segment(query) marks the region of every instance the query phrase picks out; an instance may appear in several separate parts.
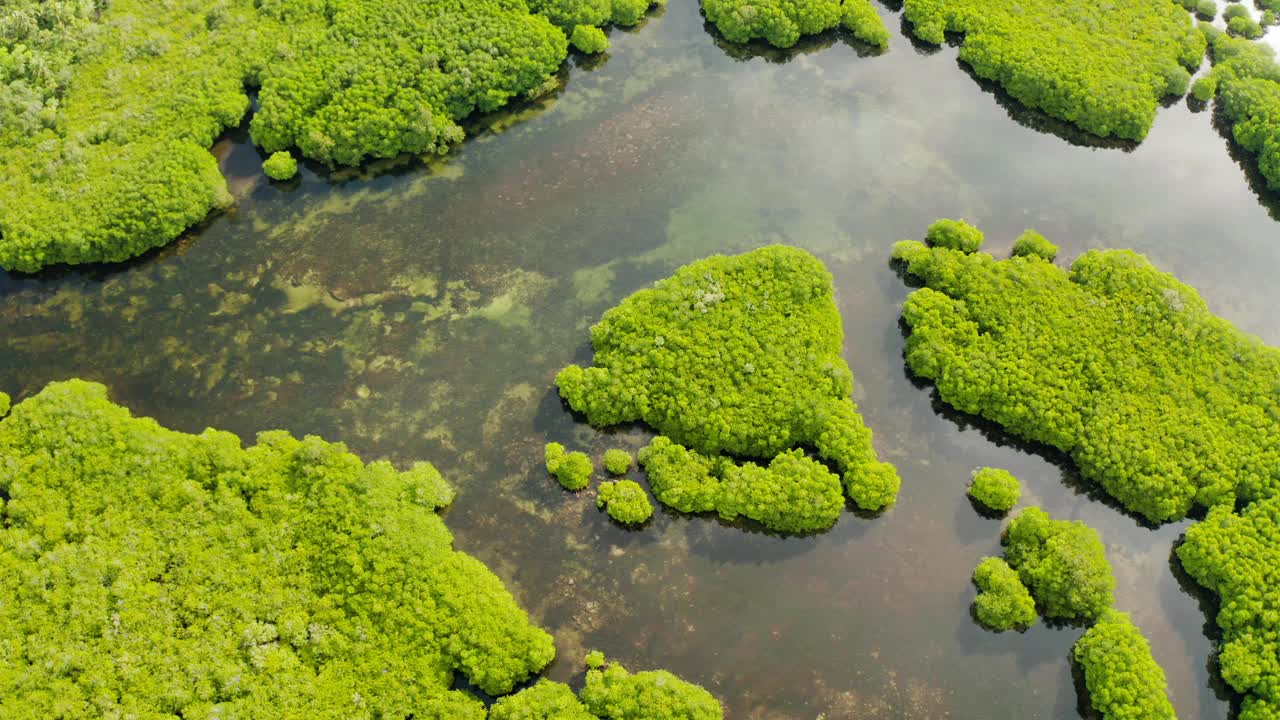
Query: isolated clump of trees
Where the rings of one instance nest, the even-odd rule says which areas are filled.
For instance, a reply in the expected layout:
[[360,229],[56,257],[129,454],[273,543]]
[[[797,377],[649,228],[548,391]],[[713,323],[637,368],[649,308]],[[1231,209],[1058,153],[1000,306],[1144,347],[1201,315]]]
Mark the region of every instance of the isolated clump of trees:
[[882,48],[888,46],[889,32],[869,0],[701,0],[702,8],[707,18],[727,40],[739,43],[762,39],[779,48],[792,47],[802,36],[818,34],[842,26],[863,42]]
[[1162,97],[1185,94],[1192,70],[1200,66],[1206,42],[1193,26],[1190,17],[1175,4],[1164,0],[1119,0],[1108,3],[1065,3],[1053,0],[905,0],[904,14],[917,38],[928,43],[942,44],[948,31],[965,35],[959,55],[979,77],[997,82],[1014,98],[1098,136],[1142,140],[1149,131]]
[[[597,428],[642,420],[663,435],[639,455],[660,501],[686,512],[718,511],[727,516],[744,515],[779,529],[816,529],[830,525],[840,510],[839,484],[861,509],[878,510],[894,500],[900,483],[894,468],[876,459],[870,433],[852,400],[853,376],[841,355],[843,335],[830,275],[820,261],[800,249],[771,245],[736,257],[715,256],[680,267],[672,276],[628,297],[590,329],[595,360],[590,367],[568,366],[556,376],[561,396]],[[840,477],[802,453],[799,448],[811,448],[834,466]],[[738,462],[730,457],[769,460],[768,467]]]
[[[131,0],[13,0],[0,19],[0,229],[0,268],[30,273],[53,264],[121,261],[166,243],[232,200],[209,147],[224,130],[240,123],[250,107],[246,87],[258,87],[260,106],[249,127],[253,141],[269,154],[296,148],[304,157],[331,165],[356,165],[368,159],[443,152],[464,136],[458,123],[472,113],[496,110],[515,98],[539,95],[551,89],[576,27],[581,45],[591,52],[602,50],[600,24],[635,25],[650,7],[650,0],[545,0],[528,5],[524,0],[477,0],[463,4],[441,0],[335,0],[326,3],[277,0],[206,0],[158,5]],[[272,177],[283,173],[282,160],[273,163]]]
[[1015,435],[1068,452],[1085,478],[1097,483],[1128,510],[1156,523],[1183,518],[1193,506],[1226,505],[1273,495],[1280,486],[1280,402],[1274,380],[1280,376],[1280,353],[1212,314],[1196,292],[1129,250],[1087,251],[1065,270],[1032,253],[999,260],[987,254],[905,240],[895,246],[894,255],[906,272],[925,283],[904,302],[903,317],[910,330],[904,356],[913,373],[936,382],[942,400],[961,411],[991,419]]

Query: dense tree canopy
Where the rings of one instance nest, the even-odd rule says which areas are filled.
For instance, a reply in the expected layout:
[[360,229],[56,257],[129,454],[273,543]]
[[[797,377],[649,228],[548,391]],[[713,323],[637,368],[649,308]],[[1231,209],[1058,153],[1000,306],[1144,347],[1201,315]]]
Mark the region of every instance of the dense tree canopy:
[[1223,679],[1237,691],[1245,695],[1240,720],[1275,720],[1280,717],[1280,577],[1280,496],[1253,502],[1240,514],[1225,506],[1213,508],[1205,520],[1190,527],[1176,552],[1183,567],[1197,582],[1213,591],[1220,599],[1217,620],[1224,636],[1217,655]]
[[886,48],[890,34],[869,0],[701,0],[703,10],[708,20],[716,25],[718,31],[732,42],[744,43],[756,39],[763,39],[778,48],[792,47],[802,36],[817,34],[843,25],[857,38],[871,45]]
[[1005,538],[1006,546],[1005,558],[1031,592],[1045,617],[1089,621],[1102,615],[1113,603],[1115,580],[1105,554],[1105,548],[1097,532],[1081,522],[1055,520],[1039,508],[1032,507],[1024,510],[1010,522]]
[[653,516],[654,508],[643,488],[633,480],[624,480],[601,482],[597,497],[597,507],[605,508],[609,516],[616,521],[625,524],[642,524]]
[[1018,502],[1021,491],[1020,483],[1012,474],[1005,470],[996,468],[982,468],[974,472],[968,492],[969,496],[991,510],[1002,513],[1011,510]]
[[1175,720],[1175,713],[1167,695],[1167,684],[1164,672],[1152,657],[1149,644],[1126,614],[1109,609],[1077,642],[1073,650],[1073,658],[1083,669],[1090,702],[1104,720]]
[[1118,0],[1106,3],[1045,0],[905,0],[904,13],[918,39],[941,45],[946,32],[965,33],[960,56],[979,77],[996,81],[1017,100],[1100,136],[1142,140],[1150,129],[1161,97],[1185,93],[1189,72],[1199,66],[1206,46],[1203,37],[1195,31],[1189,16],[1170,0]]
[[[810,446],[839,469],[849,496],[863,509],[876,510],[894,500],[900,480],[892,466],[876,460],[870,433],[851,399],[853,376],[841,355],[843,336],[840,317],[833,298],[832,278],[820,262],[803,250],[771,245],[736,257],[714,256],[679,268],[674,275],[625,299],[590,329],[595,354],[593,367],[568,366],[557,375],[560,394],[596,427],[642,420],[675,442],[708,457],[704,462],[719,467],[719,453],[769,460],[798,446]],[[780,473],[748,464],[733,472],[736,482],[772,484]],[[819,473],[804,465],[802,456],[788,455],[780,461],[789,476],[805,477],[808,485]],[[742,507],[728,508],[717,501],[709,509],[745,513]],[[664,504],[673,502],[655,483],[655,494]]]
[[974,609],[980,623],[991,630],[1000,631],[1027,628],[1035,622],[1037,616],[1034,599],[1015,571],[1001,558],[985,557],[974,570],[973,579],[980,591],[975,600]]
[[1076,260],[1068,272],[1034,255],[998,260],[983,252],[970,253],[908,241],[896,245],[894,256],[927,285],[909,295],[902,314],[910,329],[905,356],[912,371],[937,383],[941,399],[960,410],[988,418],[1015,435],[1050,445],[1070,454],[1084,477],[1096,482],[1131,511],[1157,523],[1181,518],[1195,505],[1212,506],[1274,494],[1280,480],[1280,406],[1274,385],[1280,374],[1280,353],[1212,314],[1196,292],[1130,251],[1089,251]]
[[591,713],[607,720],[721,720],[724,714],[718,700],[704,689],[663,670],[630,673],[622,666],[616,662],[587,670],[585,686],[578,696]]
[[560,443],[553,442],[547,444],[544,449],[544,458],[546,470],[567,490],[575,491],[584,489],[589,483],[594,467],[589,457],[581,451],[574,451],[570,452]]
[[197,436],[170,431],[109,402],[100,385],[74,381],[54,384],[14,408],[0,424],[0,514],[0,692],[7,718],[85,717],[209,718],[222,717],[390,718],[484,718],[484,707],[470,696],[450,689],[456,670],[489,694],[504,694],[552,661],[551,636],[531,624],[497,577],[475,559],[451,548],[452,537],[435,510],[452,502],[453,492],[433,467],[422,463],[403,473],[383,461],[366,465],[339,445],[268,431],[246,450],[234,435],[209,429]]
[[1200,89],[1195,95],[1205,101],[1216,94],[1219,109],[1230,124],[1235,142],[1257,158],[1260,171],[1272,191],[1280,192],[1280,66],[1275,59],[1274,50],[1267,45],[1229,36],[1206,25],[1202,26],[1211,39],[1211,55],[1214,65],[1211,74],[1197,83]]
[[[130,0],[14,0],[5,3],[0,33],[0,198],[0,268],[31,272],[53,264],[123,260],[164,244],[232,200],[209,147],[222,131],[241,122],[250,105],[245,86],[260,86],[260,107],[251,124],[252,140],[269,153],[297,147],[303,156],[329,164],[351,165],[406,153],[442,152],[463,136],[458,122],[473,112],[494,110],[516,97],[544,92],[567,54],[569,27],[557,28],[551,21],[580,0],[545,0],[532,9],[522,0],[365,0],[202,0],[159,4]],[[584,24],[634,24],[650,6],[648,0],[604,1],[605,12]]]
[[630,469],[633,463],[633,459],[630,452],[626,450],[618,448],[612,448],[605,451],[603,455],[603,465],[605,469],[609,474],[617,476],[626,474]]

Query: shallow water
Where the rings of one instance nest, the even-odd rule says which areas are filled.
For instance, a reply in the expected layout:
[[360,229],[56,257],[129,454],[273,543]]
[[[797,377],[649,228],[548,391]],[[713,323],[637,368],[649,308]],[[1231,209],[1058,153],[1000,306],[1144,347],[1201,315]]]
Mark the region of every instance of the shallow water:
[[[971,469],[984,465],[1006,466],[1025,481],[1024,501],[1100,529],[1119,579],[1118,602],[1150,637],[1182,720],[1227,718],[1230,705],[1212,681],[1202,602],[1171,571],[1171,548],[1186,524],[1149,530],[1095,498],[1062,460],[945,410],[904,369],[898,315],[908,289],[887,263],[891,242],[920,235],[937,216],[965,217],[988,232],[988,250],[1003,255],[1023,227],[1035,227],[1061,246],[1065,260],[1094,247],[1131,247],[1198,288],[1215,311],[1273,344],[1279,344],[1280,205],[1214,126],[1211,112],[1180,102],[1162,111],[1148,139],[1138,147],[1098,147],[979,83],[957,61],[955,48],[918,48],[900,34],[897,15],[880,7],[896,36],[884,55],[832,33],[791,52],[723,50],[687,0],[632,32],[614,32],[611,57],[569,70],[566,90],[540,104],[484,120],[451,160],[334,179],[308,169],[291,185],[266,184],[257,152],[237,133],[217,147],[239,205],[173,246],[124,266],[0,278],[1,388],[23,398],[51,380],[79,376],[108,383],[115,399],[180,430],[227,428],[247,439],[267,427],[343,440],[366,459],[433,460],[460,490],[448,519],[461,547],[488,562],[556,638],[561,656],[548,675],[573,680],[586,649],[596,648],[634,668],[666,667],[715,691],[736,718],[1080,718],[1068,651],[1081,629],[1037,627],[1026,633],[987,634],[970,619],[970,571],[983,555],[998,553],[999,522],[978,516],[963,493]],[[553,439],[598,453],[612,444],[636,449],[649,437],[641,427],[597,433],[564,411],[551,385],[560,366],[590,360],[586,329],[607,307],[689,259],[787,242],[818,253],[835,275],[857,398],[882,456],[898,465],[904,485],[898,505],[879,517],[846,513],[832,532],[782,539],[707,518],[661,513],[642,531],[620,530],[595,508],[592,496],[565,493],[541,471],[541,444]]]

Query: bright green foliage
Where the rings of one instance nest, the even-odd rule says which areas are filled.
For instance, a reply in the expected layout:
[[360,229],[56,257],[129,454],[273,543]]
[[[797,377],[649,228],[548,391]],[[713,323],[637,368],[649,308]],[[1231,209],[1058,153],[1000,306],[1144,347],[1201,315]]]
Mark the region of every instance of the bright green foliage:
[[1020,482],[1007,470],[992,468],[982,468],[974,472],[968,495],[986,507],[998,512],[1006,512],[1016,505],[1020,496]]
[[585,659],[586,666],[590,669],[599,669],[603,667],[605,663],[605,657],[602,651],[596,650],[592,650],[587,655]]
[[1194,6],[1194,10],[1198,16],[1206,20],[1213,20],[1217,13],[1217,5],[1215,0],[1199,0]]
[[1035,602],[1016,572],[1001,558],[985,557],[974,570],[973,579],[980,591],[975,601],[975,609],[978,619],[985,627],[997,631],[1027,628],[1037,620]]
[[597,507],[605,507],[611,519],[624,524],[640,524],[648,521],[653,516],[654,508],[643,488],[633,480],[620,480],[601,483],[597,498]]
[[553,442],[547,444],[544,449],[545,465],[548,473],[556,477],[559,483],[567,490],[576,491],[585,488],[589,483],[594,467],[589,457],[581,451],[567,452],[564,446],[559,443]]
[[1126,614],[1109,609],[1077,642],[1073,650],[1074,659],[1083,668],[1091,706],[1106,720],[1175,720],[1176,716],[1168,698],[1165,673],[1152,657],[1148,642]]
[[[810,446],[839,469],[850,497],[863,509],[876,510],[893,501],[900,481],[892,466],[876,460],[870,434],[851,399],[853,376],[841,355],[842,325],[833,298],[832,277],[818,260],[800,249],[771,245],[736,257],[715,256],[684,266],[672,276],[634,294],[609,311],[591,329],[596,363],[591,367],[568,366],[556,376],[562,397],[598,427],[643,419],[662,434],[707,456],[722,453],[767,459],[800,445]],[[739,481],[769,477],[759,468],[736,474]],[[673,504],[655,489],[661,502]]]
[[926,241],[931,246],[948,248],[968,253],[977,251],[984,241],[984,236],[979,229],[962,220],[941,219],[934,222],[927,230]]
[[1191,90],[1193,97],[1202,102],[1207,102],[1213,98],[1216,93],[1218,84],[1217,78],[1212,75],[1206,75],[1196,80]]
[[1255,39],[1259,37],[1263,34],[1263,30],[1261,26],[1251,18],[1246,15],[1233,17],[1228,21],[1227,26],[1229,31],[1234,34],[1249,39]]
[[1238,17],[1249,18],[1250,14],[1247,8],[1241,3],[1230,3],[1223,9],[1223,19],[1228,21]]
[[844,25],[858,38],[873,45],[887,46],[888,32],[868,0],[815,0],[702,0],[702,8],[708,20],[716,25],[719,32],[731,42],[745,43],[758,38],[764,39],[774,46],[782,48],[791,47],[803,36],[816,34]]
[[1244,720],[1273,720],[1280,717],[1280,587],[1275,574],[1280,565],[1280,496],[1254,502],[1238,515],[1226,506],[1212,509],[1205,520],[1190,527],[1176,553],[1182,566],[1196,582],[1217,594],[1220,599],[1217,622],[1224,633],[1218,656],[1223,679],[1245,697],[1240,718]]
[[280,181],[289,180],[296,175],[298,168],[296,160],[287,151],[277,151],[269,156],[263,164],[264,173],[273,179]]
[[886,48],[889,42],[890,34],[876,10],[868,0],[844,0],[841,9],[841,25],[848,30],[858,39],[868,44],[882,48]]
[[659,0],[655,3],[648,0],[529,0],[529,5],[532,11],[545,16],[558,26],[568,32],[579,26],[602,26],[610,23],[622,26],[635,25],[651,7],[664,7],[667,0]]
[[1280,192],[1280,65],[1276,62],[1273,49],[1267,45],[1229,36],[1208,26],[1202,26],[1210,37],[1214,65],[1211,76],[1217,92],[1218,108],[1231,125],[1234,142],[1257,157],[1259,169],[1271,190]]
[[1069,271],[1036,259],[1016,257],[1005,260],[904,241],[896,246],[893,255],[928,286],[910,294],[902,313],[911,330],[904,355],[913,372],[936,382],[942,399],[957,409],[992,420],[1013,434],[1069,452],[1084,477],[1097,483],[1130,510],[1156,523],[1182,518],[1194,504],[1209,506],[1270,495],[1280,486],[1280,398],[1276,394],[1276,378],[1280,376],[1280,354],[1213,315],[1196,292],[1130,251],[1089,251],[1076,260]]
[[579,695],[581,702],[597,717],[609,720],[722,720],[723,711],[718,701],[706,690],[663,670],[642,672],[631,674],[618,663],[610,663],[602,669],[590,669],[587,673],[585,686]]
[[513,695],[499,699],[490,709],[489,720],[597,720],[580,702],[570,687],[562,683],[543,679],[536,684]]
[[632,456],[628,451],[621,449],[614,448],[606,450],[603,456],[603,464],[606,471],[613,475],[624,475],[630,470],[632,463]]
[[980,77],[998,82],[1016,99],[1099,136],[1141,140],[1149,132],[1161,97],[1185,91],[1187,70],[1199,66],[1205,49],[1205,39],[1193,28],[1190,17],[1169,0],[1118,0],[1106,3],[1051,0],[905,0],[904,13],[918,39],[942,45],[946,31],[966,34],[959,55]]
[[[367,159],[442,152],[464,137],[459,122],[472,113],[494,111],[515,98],[545,92],[566,56],[572,25],[633,24],[649,9],[649,0],[602,0],[602,11],[589,21],[557,27],[550,22],[584,0],[540,0],[532,10],[523,0],[201,0],[161,4],[127,0],[6,0],[0,20],[0,221],[0,268],[30,272],[55,264],[124,260],[166,243],[232,200],[209,146],[226,129],[240,124],[249,108],[248,87],[259,87],[260,107],[250,125],[252,140],[270,154],[297,146],[302,156],[332,165],[355,165]],[[582,29],[584,42],[603,38],[597,27]]]
[[1280,22],[1280,11],[1266,10],[1260,15],[1259,24],[1264,27],[1276,25]]
[[1006,560],[1030,590],[1046,617],[1092,621],[1112,606],[1115,580],[1110,566],[1106,559],[1104,546],[1097,532],[1083,523],[1055,520],[1039,508],[1031,507],[1023,511],[1011,521],[1006,534]]
[[1012,250],[1012,255],[1022,257],[1038,257],[1051,262],[1055,259],[1059,250],[1057,246],[1048,240],[1041,234],[1028,228],[1015,241]]
[[101,385],[74,381],[52,384],[0,421],[0,493],[9,496],[0,520],[0,683],[6,718],[82,717],[193,718],[231,717],[385,718],[484,718],[484,708],[477,700],[449,689],[456,669],[487,693],[505,693],[550,662],[555,652],[549,635],[532,625],[499,580],[478,561],[451,548],[452,537],[435,510],[453,497],[437,470],[423,463],[401,474],[385,461],[365,465],[339,445],[268,431],[248,450],[230,433],[208,430],[197,436],[170,431],[109,402]]
[[570,44],[577,50],[586,54],[596,54],[606,51],[610,46],[610,42],[603,30],[595,26],[583,25],[576,25],[570,37]]
[[834,524],[844,506],[839,479],[822,464],[807,457],[798,449],[779,453],[766,468],[750,462],[740,465],[723,456],[708,457],[677,444],[663,436],[659,436],[639,452],[639,460],[646,472],[655,495],[659,501],[682,512],[718,512],[722,518],[730,521],[742,516],[781,532],[808,532],[824,530]]
[[8,414],[11,406],[11,401],[10,396],[3,392],[0,392],[0,418],[1,418]]

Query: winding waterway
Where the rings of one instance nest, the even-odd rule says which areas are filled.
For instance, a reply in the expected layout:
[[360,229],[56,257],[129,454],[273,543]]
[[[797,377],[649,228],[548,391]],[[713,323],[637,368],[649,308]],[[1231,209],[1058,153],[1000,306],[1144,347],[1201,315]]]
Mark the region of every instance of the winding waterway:
[[[947,411],[904,368],[898,315],[908,288],[887,263],[892,241],[920,236],[935,217],[964,217],[987,231],[987,250],[1003,255],[1022,228],[1034,227],[1061,246],[1066,262],[1089,248],[1131,247],[1200,290],[1213,310],[1272,344],[1280,344],[1280,203],[1215,126],[1212,112],[1181,100],[1162,111],[1141,146],[1091,146],[1077,133],[1015,104],[965,71],[953,47],[929,49],[908,41],[894,12],[878,7],[895,34],[884,55],[835,33],[788,51],[725,49],[705,27],[694,2],[680,1],[633,32],[614,31],[610,56],[571,67],[564,91],[536,105],[482,120],[452,159],[332,178],[306,167],[297,182],[268,184],[243,132],[216,147],[238,205],[170,247],[126,265],[0,278],[0,388],[24,398],[52,380],[78,376],[107,383],[116,400],[175,429],[226,428],[250,441],[257,430],[277,428],[344,441],[365,459],[432,460],[460,491],[448,518],[462,548],[488,563],[555,638],[561,654],[549,676],[572,680],[590,647],[635,668],[666,667],[718,694],[734,718],[1081,718],[1068,652],[1081,629],[1040,625],[1025,633],[988,634],[970,618],[970,572],[981,556],[998,553],[1000,522],[979,517],[963,493],[972,468],[1006,466],[1025,482],[1024,501],[1100,529],[1119,580],[1117,602],[1149,636],[1182,720],[1227,719],[1231,704],[1210,669],[1209,607],[1175,571],[1170,552],[1186,523],[1149,530],[1097,498],[1062,459]],[[716,521],[661,512],[643,531],[622,530],[595,508],[592,497],[563,493],[541,468],[541,445],[551,439],[594,452],[647,442],[643,428],[595,432],[564,411],[551,384],[560,366],[590,360],[586,329],[608,306],[688,260],[775,242],[794,244],[818,254],[834,273],[858,401],[883,458],[897,464],[904,484],[897,506],[874,518],[847,512],[832,531],[814,537],[780,538]]]

